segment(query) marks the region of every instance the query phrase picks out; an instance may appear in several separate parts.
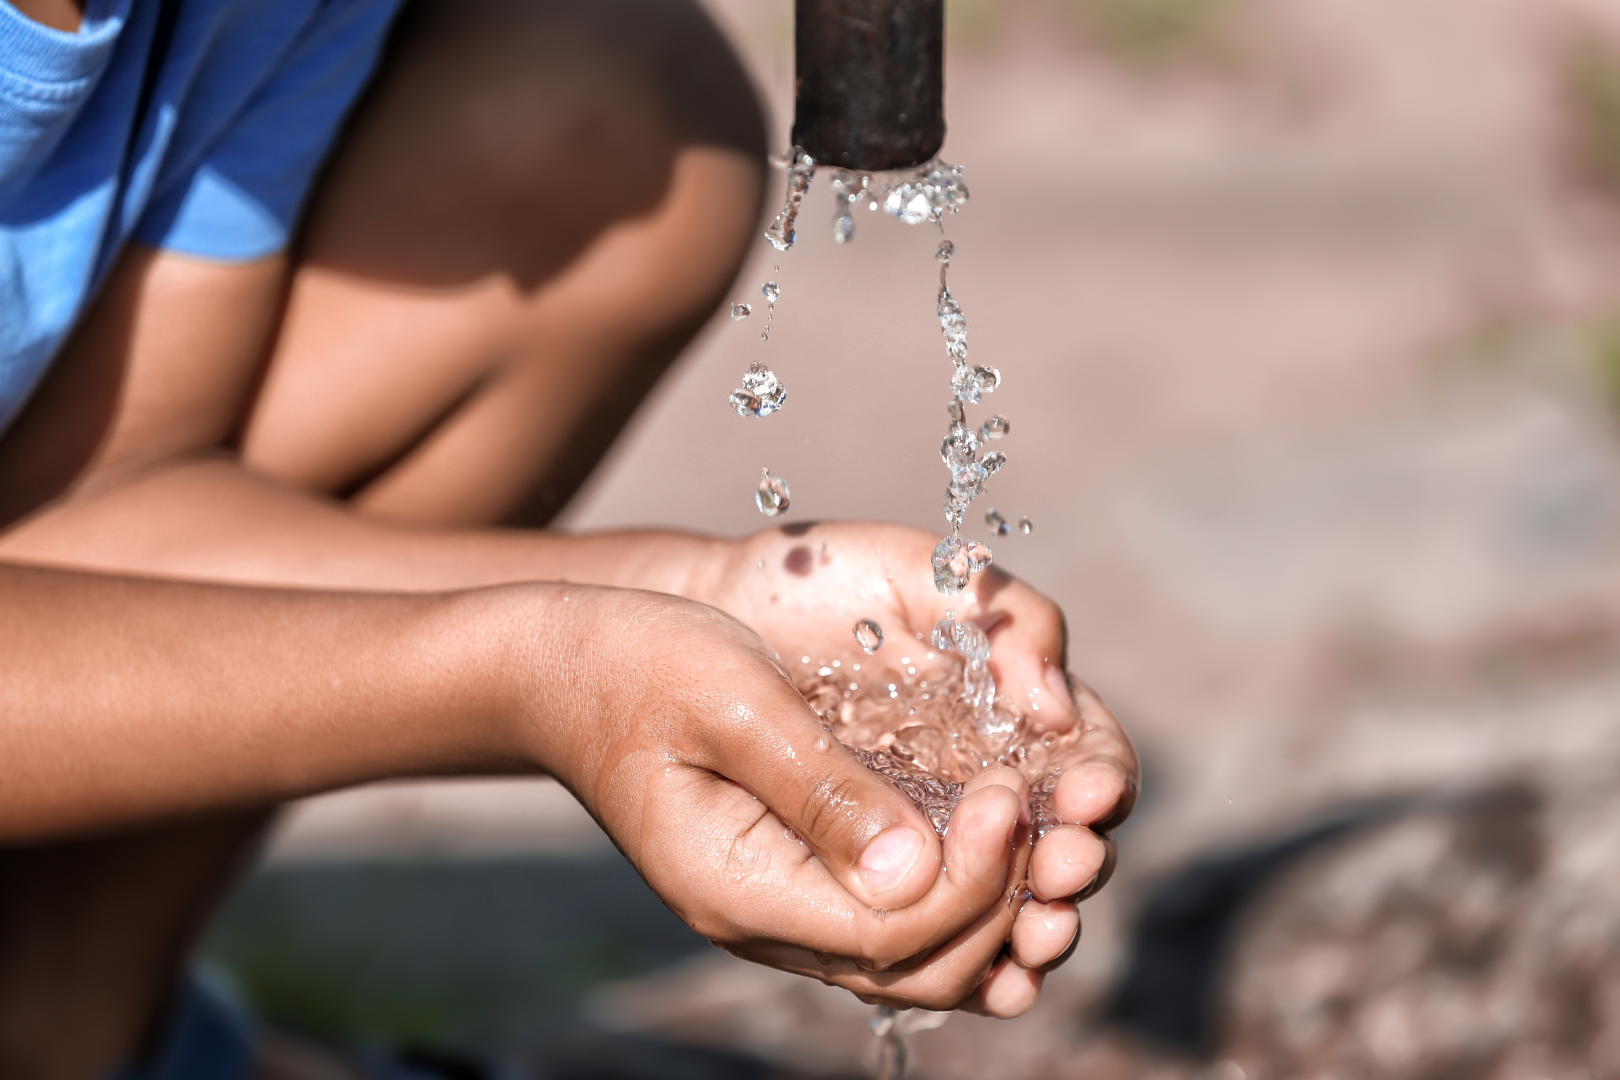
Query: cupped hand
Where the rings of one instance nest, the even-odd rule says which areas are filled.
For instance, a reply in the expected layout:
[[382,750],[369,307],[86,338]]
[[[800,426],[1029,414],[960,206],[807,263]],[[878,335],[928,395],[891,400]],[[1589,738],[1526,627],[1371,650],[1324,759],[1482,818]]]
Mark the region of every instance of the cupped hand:
[[579,621],[567,655],[535,655],[528,662],[570,672],[571,698],[531,723],[535,758],[575,793],[663,900],[695,930],[737,955],[814,976],[889,1005],[949,1009],[973,1000],[1012,933],[1029,855],[1027,794],[1017,774],[980,777],[957,808],[943,844],[911,802],[832,739],[792,686],[769,646],[752,631],[715,609],[660,594],[582,587],[570,599]]
[[[1139,765],[1127,735],[1098,697],[1067,674],[1066,629],[1061,611],[1051,601],[996,566],[974,575],[963,594],[945,597],[934,586],[930,559],[938,536],[899,526],[853,523],[819,523],[766,530],[737,543],[700,595],[758,631],[783,658],[834,657],[855,654],[854,623],[869,617],[883,626],[886,642],[877,660],[893,662],[950,610],[984,629],[992,645],[991,669],[999,692],[1041,728],[1062,733],[1081,724],[1082,736],[1058,763],[1062,770],[1050,805],[1065,824],[1047,833],[1034,848],[1027,879],[1035,901],[1024,905],[1005,954],[970,1006],[997,1015],[1013,1015],[1032,1005],[1043,972],[1067,957],[1079,927],[1074,904],[1106,883],[1115,859],[1107,834],[1131,812],[1139,782]],[[1003,776],[1000,782],[1012,787],[1022,782]]]

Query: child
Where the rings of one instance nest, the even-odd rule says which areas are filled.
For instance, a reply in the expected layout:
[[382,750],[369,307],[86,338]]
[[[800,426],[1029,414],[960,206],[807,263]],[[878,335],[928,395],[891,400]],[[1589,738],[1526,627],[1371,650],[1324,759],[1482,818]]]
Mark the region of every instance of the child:
[[[934,537],[889,525],[823,525],[729,541],[655,531],[566,536],[536,531],[580,484],[660,373],[719,301],[758,230],[764,127],[741,67],[698,8],[671,0],[421,0],[397,16],[391,0],[0,0],[0,701],[0,1075],[51,1078],[149,1077],[195,1051],[209,1078],[243,1075],[249,1050],[180,973],[187,946],[278,802],[343,785],[409,774],[546,772],[568,785],[671,908],[729,952],[843,985],[867,1000],[1014,1015],[1026,1009],[1079,928],[1071,897],[1107,877],[1106,831],[1129,813],[1138,773],[1127,738],[1092,694],[1068,689],[1061,613],[1028,587],[992,569],[977,581],[971,616],[992,635],[998,683],[1011,694],[1046,694],[1052,724],[1090,727],[1055,796],[1065,822],[1032,855],[1033,902],[1008,904],[1009,838],[1028,802],[1023,780],[1004,768],[975,779],[943,845],[909,802],[844,754],[813,749],[822,728],[785,680],[776,656],[847,652],[850,628],[837,600],[892,574],[887,602],[862,606],[894,633],[926,630],[945,610],[927,568]],[[763,560],[769,587],[737,583]]]

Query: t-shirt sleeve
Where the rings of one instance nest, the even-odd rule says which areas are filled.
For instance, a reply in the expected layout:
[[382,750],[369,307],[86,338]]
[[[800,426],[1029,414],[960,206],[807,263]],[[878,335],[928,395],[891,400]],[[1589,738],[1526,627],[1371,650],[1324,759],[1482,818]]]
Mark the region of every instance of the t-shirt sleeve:
[[287,246],[309,188],[349,110],[374,70],[399,0],[328,0],[279,60],[269,78],[244,103],[241,111],[192,165],[162,180],[133,234],[142,242],[176,252],[225,261],[245,261],[269,255]]

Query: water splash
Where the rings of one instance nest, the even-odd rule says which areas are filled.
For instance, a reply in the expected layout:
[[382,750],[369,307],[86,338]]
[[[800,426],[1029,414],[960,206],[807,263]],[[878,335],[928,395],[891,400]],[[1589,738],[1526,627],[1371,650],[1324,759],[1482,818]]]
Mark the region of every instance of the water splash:
[[950,617],[934,629],[947,644],[897,669],[863,670],[855,681],[846,673],[851,665],[836,669],[807,662],[793,667],[793,683],[833,736],[872,771],[887,778],[915,804],[942,837],[948,832],[950,815],[962,796],[963,784],[985,769],[998,764],[1015,768],[1029,783],[1036,838],[1060,823],[1050,806],[1051,793],[1061,773],[1061,760],[1085,735],[1083,724],[1061,734],[1039,730],[1034,723],[1041,714],[1019,712],[1012,702],[997,697],[988,669],[989,643],[977,625]]
[[963,169],[935,159],[910,176],[891,184],[886,191],[882,206],[886,212],[908,224],[937,223],[948,213],[957,213],[970,194],[962,180]]
[[774,517],[786,512],[790,505],[790,494],[787,482],[779,477],[771,477],[768,468],[762,468],[760,481],[755,494],[755,502],[759,511],[767,517]]
[[[954,652],[962,657],[961,699],[973,707],[982,732],[985,725],[994,723],[995,681],[988,667],[992,648],[984,631],[970,620],[956,621],[953,610],[948,609],[946,615],[933,629],[931,639],[934,647],[942,652]],[[982,549],[988,566],[988,548],[978,545]]]

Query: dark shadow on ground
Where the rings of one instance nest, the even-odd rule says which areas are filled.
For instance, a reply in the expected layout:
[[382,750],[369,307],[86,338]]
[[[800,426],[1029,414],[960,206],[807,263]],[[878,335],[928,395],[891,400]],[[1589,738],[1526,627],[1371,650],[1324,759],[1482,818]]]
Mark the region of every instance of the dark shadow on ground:
[[247,881],[229,903],[206,940],[204,960],[230,974],[258,1015],[269,1024],[348,1049],[366,1048],[433,1069],[433,1074],[474,1080],[506,1074],[487,1071],[487,1062],[516,1063],[520,1075],[575,1080],[704,1077],[743,1080],[791,1075],[747,1055],[687,1047],[604,1031],[592,1023],[580,1004],[594,989],[609,981],[634,977],[712,948],[660,902],[622,857],[606,854],[592,857],[515,859],[499,861],[315,864],[264,869]]
[[1147,890],[1133,922],[1129,963],[1102,1017],[1106,1023],[1162,1052],[1203,1059],[1211,1055],[1217,1039],[1221,983],[1227,957],[1247,908],[1271,882],[1306,855],[1368,827],[1391,820],[1412,805],[1411,801],[1391,799],[1350,807],[1284,838],[1192,863],[1176,871]]

